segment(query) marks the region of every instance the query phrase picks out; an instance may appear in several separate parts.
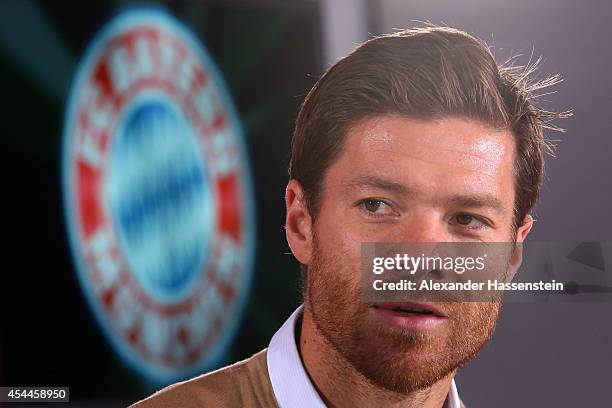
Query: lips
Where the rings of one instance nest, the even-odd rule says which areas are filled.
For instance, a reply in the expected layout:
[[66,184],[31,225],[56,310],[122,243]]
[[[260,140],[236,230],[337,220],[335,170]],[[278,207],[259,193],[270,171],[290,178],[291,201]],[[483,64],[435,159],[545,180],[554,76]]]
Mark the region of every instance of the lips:
[[431,315],[439,317],[447,317],[447,315],[431,303],[411,302],[381,302],[372,304],[372,308],[392,311],[401,314],[418,316],[419,315]]
[[446,314],[437,307],[431,303],[409,302],[385,302],[383,303],[375,303],[371,305],[371,310],[373,314],[382,324],[405,330],[423,332],[429,331],[444,324],[448,321]]

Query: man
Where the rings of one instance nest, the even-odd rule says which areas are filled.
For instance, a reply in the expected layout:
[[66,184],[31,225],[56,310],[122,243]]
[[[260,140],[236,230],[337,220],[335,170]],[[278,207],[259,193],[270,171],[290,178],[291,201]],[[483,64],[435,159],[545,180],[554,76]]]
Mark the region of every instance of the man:
[[463,32],[445,27],[426,27],[371,39],[329,69],[311,90],[297,117],[286,194],[286,233],[289,246],[302,267],[304,303],[274,335],[268,348],[242,362],[170,387],[139,403],[137,407],[202,407],[206,406],[289,407],[462,407],[453,378],[458,368],[475,356],[492,335],[499,314],[500,302],[433,302],[418,304],[427,314],[386,307],[384,303],[364,302],[360,297],[361,242],[523,242],[534,224],[530,212],[538,199],[543,172],[543,154],[549,147],[542,134],[553,115],[534,106],[533,91],[556,82],[555,77],[537,85],[528,81],[528,71],[498,65],[483,42]]

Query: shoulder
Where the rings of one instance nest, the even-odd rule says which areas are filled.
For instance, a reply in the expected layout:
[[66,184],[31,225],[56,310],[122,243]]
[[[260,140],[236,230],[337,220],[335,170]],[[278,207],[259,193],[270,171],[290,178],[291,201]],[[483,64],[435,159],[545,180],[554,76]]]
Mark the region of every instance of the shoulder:
[[186,381],[171,385],[159,391],[147,398],[134,404],[130,408],[166,408],[179,407],[190,408],[214,406],[219,407],[249,406],[272,407],[277,406],[268,374],[266,358],[267,349],[264,349],[251,357],[231,365]]

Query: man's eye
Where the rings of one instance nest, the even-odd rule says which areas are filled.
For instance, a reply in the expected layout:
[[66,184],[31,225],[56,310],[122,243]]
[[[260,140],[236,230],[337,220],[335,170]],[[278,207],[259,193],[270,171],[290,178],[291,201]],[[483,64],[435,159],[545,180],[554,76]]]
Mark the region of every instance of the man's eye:
[[365,199],[360,202],[361,207],[368,215],[379,216],[383,216],[392,215],[393,211],[390,205],[382,200],[376,199]]
[[480,219],[474,215],[468,214],[462,213],[464,214],[459,214],[454,217],[455,222],[459,225],[471,229],[481,229],[487,227],[488,225]]

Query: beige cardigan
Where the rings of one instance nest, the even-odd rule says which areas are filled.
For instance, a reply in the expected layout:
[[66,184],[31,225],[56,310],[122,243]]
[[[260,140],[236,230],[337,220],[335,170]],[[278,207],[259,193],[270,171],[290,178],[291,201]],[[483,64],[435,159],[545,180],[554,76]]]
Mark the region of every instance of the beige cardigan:
[[266,355],[267,348],[247,359],[213,372],[202,375],[186,381],[169,386],[130,407],[137,408],[190,408],[219,407],[237,408],[244,407],[257,407],[274,408],[278,407],[268,374]]
[[[218,370],[167,387],[147,398],[131,406],[130,408],[201,408],[207,407],[216,408],[240,408],[244,407],[253,408],[278,408],[268,373],[266,354],[267,348],[249,358]],[[466,407],[462,403],[462,408]]]

